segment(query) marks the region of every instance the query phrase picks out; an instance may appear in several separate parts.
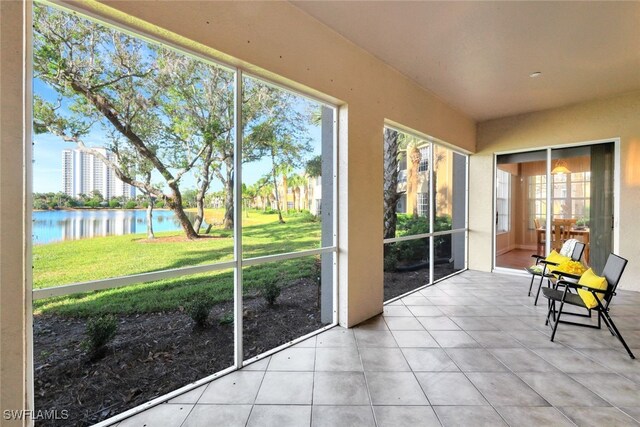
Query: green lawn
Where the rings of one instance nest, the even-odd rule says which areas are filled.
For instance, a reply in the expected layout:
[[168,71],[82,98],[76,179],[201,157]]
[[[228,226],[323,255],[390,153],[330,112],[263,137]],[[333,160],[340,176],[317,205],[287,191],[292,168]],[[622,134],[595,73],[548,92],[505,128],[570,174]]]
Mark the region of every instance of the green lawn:
[[[33,265],[34,289],[180,267],[213,263],[233,259],[233,232],[214,228],[209,237],[192,241],[183,241],[181,232],[157,233],[157,241],[147,242],[144,235],[113,236],[79,240],[35,246],[33,252]],[[197,298],[207,297],[215,301],[230,300],[233,295],[233,271],[227,270],[151,282],[113,289],[34,301],[34,313],[54,313],[72,316],[87,316],[106,313],[135,313],[174,310]],[[251,211],[244,220],[243,235],[243,250],[245,258],[317,248],[320,244],[320,224],[307,215],[294,213],[285,217],[286,224],[278,224],[277,215]],[[316,274],[315,256],[245,268],[244,285],[247,294],[255,293],[257,287],[269,280],[280,277],[282,283]],[[219,217],[223,212],[210,209],[205,217]]]

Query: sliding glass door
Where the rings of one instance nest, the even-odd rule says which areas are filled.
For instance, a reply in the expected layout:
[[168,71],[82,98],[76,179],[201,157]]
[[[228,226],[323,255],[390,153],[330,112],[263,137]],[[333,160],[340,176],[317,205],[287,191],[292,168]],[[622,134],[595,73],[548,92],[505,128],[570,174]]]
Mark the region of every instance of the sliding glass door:
[[560,251],[567,240],[574,239],[586,243],[583,262],[598,271],[602,270],[605,261],[613,246],[613,217],[614,195],[613,187],[614,151],[613,142],[565,148],[541,150],[529,152],[498,155],[496,159],[495,236],[495,266],[499,268],[521,269],[531,264],[531,254],[545,254],[552,250]]

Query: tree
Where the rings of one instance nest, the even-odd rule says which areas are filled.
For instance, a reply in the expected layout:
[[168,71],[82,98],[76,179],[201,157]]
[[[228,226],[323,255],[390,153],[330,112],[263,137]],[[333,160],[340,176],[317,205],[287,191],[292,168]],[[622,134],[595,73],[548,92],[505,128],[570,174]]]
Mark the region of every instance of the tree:
[[[183,196],[182,200],[183,204],[183,207],[190,208],[195,208],[197,204],[197,202],[198,190],[194,189],[185,189],[187,190],[182,190],[182,194]],[[194,224],[194,230],[195,228],[195,222]]]
[[139,189],[143,193],[136,198],[142,198],[143,202],[146,206],[146,225],[147,239],[151,240],[155,238],[153,227],[153,210],[155,206],[156,197],[153,193],[149,191],[149,188],[156,188],[159,192],[162,186],[158,184],[152,184],[152,173],[154,168],[151,162],[141,156],[134,150],[125,151],[121,150],[118,154],[120,163],[126,171],[127,175],[140,176],[145,187]]
[[298,174],[293,174],[289,176],[288,181],[289,186],[292,188],[293,200],[293,206],[295,210],[300,211],[302,210],[301,203],[301,192],[300,188],[305,186],[307,181],[304,177]]
[[267,211],[266,210],[268,204],[271,209],[271,199],[274,191],[273,184],[269,181],[269,177],[264,177],[256,182],[257,190],[257,195],[260,199],[263,211]]
[[385,128],[384,133],[384,231],[384,239],[396,237],[397,213],[397,204],[401,195],[398,191],[398,175],[399,171],[398,164],[399,147],[398,136],[398,132],[389,128]]
[[91,199],[94,199],[100,202],[104,201],[104,198],[102,194],[99,190],[92,190],[90,193]]
[[162,107],[171,121],[170,125],[173,133],[178,136],[174,151],[181,163],[186,164],[195,156],[200,156],[199,161],[194,169],[196,177],[196,190],[193,195],[193,205],[197,210],[193,228],[198,231],[204,219],[204,210],[206,195],[215,176],[222,183],[225,191],[225,210],[223,225],[225,229],[233,229],[233,207],[234,145],[233,140],[234,114],[234,73],[221,67],[211,65],[183,55],[172,53],[167,58],[168,77],[175,83],[161,102]]
[[322,155],[317,155],[306,162],[305,169],[305,173],[310,177],[320,177],[322,174]]
[[[175,147],[180,144],[166,142],[177,139],[166,126],[166,119],[159,106],[174,83],[167,77],[168,51],[122,33],[85,20],[77,16],[35,4],[34,11],[34,74],[59,94],[58,104],[34,96],[34,129],[36,133],[49,132],[77,145],[82,151],[93,154],[109,167],[119,179],[160,199],[174,212],[188,239],[196,238],[197,234],[182,207],[182,197],[179,187],[180,178],[191,170],[206,147],[189,147],[188,153],[197,153],[185,161],[176,158]],[[151,165],[162,177],[169,190],[168,195],[139,176],[121,162],[120,152],[132,150]],[[116,160],[109,159],[100,151],[86,144],[84,139],[94,130],[94,125],[101,125],[108,138],[107,148],[115,154]]]
[[297,110],[294,105],[296,100],[293,94],[277,89],[273,89],[255,81],[254,85],[264,87],[268,96],[263,93],[261,114],[247,123],[248,134],[245,140],[255,148],[256,152],[267,157],[271,164],[269,175],[274,187],[279,222],[284,223],[281,211],[277,177],[295,168],[303,165],[305,156],[312,151],[306,125],[309,118]]
[[279,168],[279,172],[282,176],[282,190],[281,197],[282,209],[288,214],[289,209],[288,208],[288,198],[289,190],[288,175],[292,169],[290,165],[285,164],[281,164]]
[[406,192],[407,198],[407,213],[411,212],[414,217],[418,217],[418,213],[417,198],[419,182],[419,166],[422,159],[422,155],[420,151],[420,145],[425,142],[417,138],[403,133],[400,143],[406,154],[407,164],[407,188]]
[[[318,155],[308,160],[305,166],[305,173],[308,178],[314,178],[321,177],[322,173],[322,155]],[[307,208],[311,210],[312,196],[312,184],[311,180],[307,179],[307,186],[306,190],[307,202]],[[318,212],[316,211],[314,215]]]
[[272,181],[275,197],[275,201],[278,214],[278,219],[280,223],[285,223],[282,215],[281,204],[279,195],[277,177],[286,169],[301,162],[303,154],[312,150],[307,141],[297,142],[294,138],[298,136],[302,137],[299,130],[294,127],[288,127],[292,124],[283,122],[273,117],[268,120],[260,124],[255,126],[252,130],[251,138],[255,138],[266,152],[271,164],[270,178]]

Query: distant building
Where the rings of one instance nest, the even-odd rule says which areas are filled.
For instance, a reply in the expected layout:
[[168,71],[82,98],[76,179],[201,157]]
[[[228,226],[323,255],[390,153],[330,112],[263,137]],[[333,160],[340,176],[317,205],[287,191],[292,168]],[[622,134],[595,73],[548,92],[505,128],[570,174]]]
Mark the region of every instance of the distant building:
[[[89,153],[84,152],[78,149],[67,149],[62,151],[62,160],[63,192],[72,197],[77,197],[82,194],[89,194],[93,191],[99,191],[106,200],[116,197],[123,197],[127,199],[135,198],[135,188],[119,179],[115,174],[100,158]],[[115,155],[109,151],[103,148],[95,149],[100,152],[110,160],[116,160]]]

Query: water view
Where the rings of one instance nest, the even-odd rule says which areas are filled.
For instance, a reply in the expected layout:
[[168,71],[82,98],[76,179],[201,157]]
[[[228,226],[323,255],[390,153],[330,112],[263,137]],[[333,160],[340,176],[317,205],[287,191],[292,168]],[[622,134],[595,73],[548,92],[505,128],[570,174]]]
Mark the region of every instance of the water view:
[[[46,244],[61,241],[104,236],[142,233],[146,233],[146,210],[138,210],[104,209],[99,210],[87,209],[83,210],[61,210],[39,211],[33,212],[33,244]],[[155,232],[179,230],[180,226],[173,212],[169,210],[153,210],[153,227]],[[187,212],[189,216],[193,213]]]

